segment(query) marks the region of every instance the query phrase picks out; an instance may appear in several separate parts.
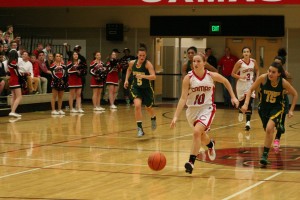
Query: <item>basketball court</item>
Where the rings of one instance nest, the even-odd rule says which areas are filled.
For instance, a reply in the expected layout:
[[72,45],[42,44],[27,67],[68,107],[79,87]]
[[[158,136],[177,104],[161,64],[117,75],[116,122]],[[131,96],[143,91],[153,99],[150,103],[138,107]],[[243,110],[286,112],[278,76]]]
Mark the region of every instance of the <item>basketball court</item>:
[[[87,104],[83,106],[85,113],[51,117],[50,111],[23,113],[20,120],[8,117],[0,117],[0,199],[173,199],[300,199],[300,172],[300,151],[299,142],[300,114],[297,110],[294,117],[287,120],[286,131],[281,140],[281,150],[277,155],[271,149],[270,158],[271,163],[266,167],[261,167],[258,162],[262,153],[264,134],[256,109],[252,117],[251,126],[251,131],[244,131],[245,122],[238,122],[238,110],[231,108],[217,108],[217,112],[211,128],[210,134],[216,141],[217,156],[215,161],[210,161],[206,153],[207,148],[203,147],[192,174],[185,173],[184,164],[188,160],[192,136],[192,131],[185,118],[185,112],[182,113],[175,129],[168,128],[177,105],[173,103],[168,104],[164,103],[155,107],[157,114],[157,128],[153,133],[151,129],[150,118],[143,110],[144,119],[143,124],[146,135],[140,139],[136,135],[136,124],[134,118],[134,106],[119,105],[118,111],[93,112],[91,105]],[[152,153],[159,151],[165,155],[167,162],[165,168],[160,171],[153,171],[148,166],[148,156]]]

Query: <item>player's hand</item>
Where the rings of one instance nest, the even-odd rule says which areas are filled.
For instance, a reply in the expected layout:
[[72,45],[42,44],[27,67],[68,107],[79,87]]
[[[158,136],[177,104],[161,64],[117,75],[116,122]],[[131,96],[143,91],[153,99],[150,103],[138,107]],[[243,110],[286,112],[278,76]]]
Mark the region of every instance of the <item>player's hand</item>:
[[170,128],[172,128],[176,127],[176,123],[177,119],[175,116],[172,120],[171,125],[170,123]]
[[244,104],[241,108],[240,110],[245,114],[245,113],[248,109],[248,106]]
[[293,111],[289,111],[288,116],[289,118],[293,117]]
[[236,107],[234,108],[238,108],[239,104],[239,102],[237,98],[232,98],[231,101],[232,105]]
[[127,89],[128,87],[128,81],[124,81],[124,88]]

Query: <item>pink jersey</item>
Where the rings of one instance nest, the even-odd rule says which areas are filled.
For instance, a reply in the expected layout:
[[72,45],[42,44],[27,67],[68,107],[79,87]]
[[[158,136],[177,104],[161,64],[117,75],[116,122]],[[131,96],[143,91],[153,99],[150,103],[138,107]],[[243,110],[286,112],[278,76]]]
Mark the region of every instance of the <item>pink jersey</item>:
[[188,74],[190,78],[190,87],[186,104],[189,107],[200,107],[206,105],[213,105],[214,103],[214,94],[215,88],[214,81],[211,76],[209,71],[205,70],[203,77],[199,77],[193,72],[195,71],[190,71]]

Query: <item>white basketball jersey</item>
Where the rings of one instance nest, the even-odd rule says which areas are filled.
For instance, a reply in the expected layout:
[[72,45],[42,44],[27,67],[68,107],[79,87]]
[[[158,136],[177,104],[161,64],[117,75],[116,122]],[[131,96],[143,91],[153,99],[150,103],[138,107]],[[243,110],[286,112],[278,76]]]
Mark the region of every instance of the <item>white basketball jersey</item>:
[[249,63],[244,62],[241,58],[238,62],[241,62],[241,66],[239,70],[240,74],[240,76],[247,76],[246,81],[250,81],[253,82],[254,74],[254,65],[255,65],[253,60],[251,57]]
[[209,71],[205,70],[203,77],[199,77],[192,71],[191,70],[188,74],[190,78],[190,86],[189,90],[188,97],[186,104],[189,107],[198,107],[206,105],[213,105],[214,101],[214,94],[215,88],[214,81],[211,76]]
[[[252,58],[250,58],[249,63],[245,63],[241,58],[238,62],[242,63],[241,64],[239,71],[240,76],[244,77],[245,76],[248,78],[244,79],[238,79],[237,81],[236,88],[238,100],[240,101],[244,99],[246,95],[254,81],[254,75],[255,67],[254,69],[255,64]],[[251,97],[255,98],[255,93],[253,90],[253,94],[252,92]]]

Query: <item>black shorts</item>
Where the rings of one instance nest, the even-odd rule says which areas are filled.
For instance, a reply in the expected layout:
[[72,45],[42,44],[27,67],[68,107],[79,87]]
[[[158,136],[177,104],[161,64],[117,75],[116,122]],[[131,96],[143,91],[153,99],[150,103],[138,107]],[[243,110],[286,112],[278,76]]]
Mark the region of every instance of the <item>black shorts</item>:
[[264,109],[259,106],[258,108],[258,112],[262,122],[263,126],[263,127],[265,130],[269,120],[273,120],[276,128],[280,125],[283,112],[284,112],[283,108],[278,107],[275,107],[271,109]]
[[135,100],[135,98],[139,98],[141,99],[143,104],[148,107],[151,107],[154,103],[154,92],[152,88],[150,87],[145,88],[131,87],[130,91],[131,91],[132,96]]

